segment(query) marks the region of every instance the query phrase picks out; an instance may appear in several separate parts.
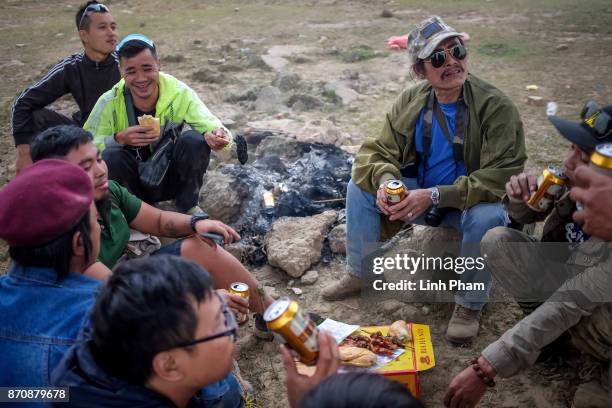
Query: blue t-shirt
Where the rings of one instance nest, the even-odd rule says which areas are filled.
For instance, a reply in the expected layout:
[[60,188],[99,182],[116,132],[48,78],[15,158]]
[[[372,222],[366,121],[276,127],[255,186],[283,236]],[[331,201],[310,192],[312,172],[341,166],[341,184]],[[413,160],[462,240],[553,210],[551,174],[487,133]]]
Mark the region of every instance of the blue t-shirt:
[[[415,133],[416,149],[421,158],[418,170],[418,181],[423,189],[439,185],[452,185],[459,176],[467,175],[467,171],[463,161],[456,163],[453,158],[453,151],[452,146],[447,139],[434,114],[432,121],[432,138],[430,150],[426,164],[423,159],[423,135],[424,115],[426,108],[421,111],[418,119]],[[445,104],[438,103],[446,119],[449,133],[451,138],[454,138],[455,122],[455,118],[457,110],[457,103]]]

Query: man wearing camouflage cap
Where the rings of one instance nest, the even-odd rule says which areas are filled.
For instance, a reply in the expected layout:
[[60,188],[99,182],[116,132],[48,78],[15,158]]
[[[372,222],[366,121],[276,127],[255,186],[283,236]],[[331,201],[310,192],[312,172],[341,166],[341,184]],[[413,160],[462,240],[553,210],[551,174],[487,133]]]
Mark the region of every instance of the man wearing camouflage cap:
[[[381,134],[363,143],[355,159],[347,194],[347,275],[323,290],[323,297],[329,300],[341,299],[366,287],[369,270],[361,265],[369,253],[366,249],[377,241],[394,235],[404,223],[423,223],[432,209],[440,214],[441,226],[453,228],[463,233],[461,257],[480,257],[479,241],[490,228],[506,225],[508,217],[500,203],[505,184],[511,176],[522,171],[526,157],[523,127],[517,109],[508,97],[491,85],[468,73],[467,54],[462,35],[435,16],[418,24],[408,37],[408,48],[413,74],[424,81],[403,91],[387,114]],[[463,283],[482,283],[483,291],[459,291],[455,297],[456,306],[445,337],[453,343],[468,343],[478,332],[480,311],[487,299],[492,280],[487,269],[464,271],[460,278]],[[394,205],[386,204],[384,197],[384,187],[392,179],[402,180],[409,190],[408,197]]]

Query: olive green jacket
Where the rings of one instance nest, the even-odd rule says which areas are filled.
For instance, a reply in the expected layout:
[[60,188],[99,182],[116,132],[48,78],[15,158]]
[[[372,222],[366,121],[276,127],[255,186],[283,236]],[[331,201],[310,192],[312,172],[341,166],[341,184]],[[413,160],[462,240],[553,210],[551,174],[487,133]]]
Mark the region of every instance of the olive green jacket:
[[[481,202],[498,202],[505,192],[505,184],[511,176],[522,172],[527,157],[522,123],[517,109],[510,99],[496,88],[472,75],[468,75],[462,91],[468,114],[467,127],[464,138],[464,159],[468,175],[458,177],[452,185],[438,186],[440,193],[440,207],[450,207],[462,210],[467,209]],[[422,109],[426,107],[428,96],[432,88],[428,82],[423,82],[403,91],[386,117],[383,129],[379,137],[365,141],[356,156],[352,171],[352,180],[362,189],[374,194],[381,183],[391,179],[401,178],[400,168],[416,162],[417,156],[414,137],[417,120]]]

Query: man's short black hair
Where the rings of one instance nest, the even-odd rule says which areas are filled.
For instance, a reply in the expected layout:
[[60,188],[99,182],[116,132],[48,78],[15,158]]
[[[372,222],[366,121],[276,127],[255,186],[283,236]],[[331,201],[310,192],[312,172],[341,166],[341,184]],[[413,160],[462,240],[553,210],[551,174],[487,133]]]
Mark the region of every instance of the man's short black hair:
[[156,48],[150,46],[144,42],[139,40],[132,40],[127,42],[119,49],[117,53],[119,58],[131,58],[137,55],[145,49],[149,49],[154,57],[157,58]]
[[91,133],[79,127],[62,125],[50,128],[42,132],[31,142],[30,148],[30,152],[33,162],[36,162],[43,159],[54,158],[64,158],[71,150],[93,141],[93,137]]
[[[87,14],[84,18],[83,15],[87,7],[93,4],[102,4],[95,0],[91,0],[81,6],[77,12],[75,16],[75,21],[77,30],[84,30],[88,31],[90,26],[91,20]],[[95,11],[104,13],[107,11]]]
[[298,403],[298,408],[385,408],[390,407],[423,408],[422,404],[412,396],[409,390],[399,382],[387,378],[382,375],[364,372],[351,372],[353,373],[336,374],[329,377],[307,392]]
[[194,302],[200,303],[211,297],[213,292],[213,281],[207,271],[198,265],[181,257],[170,255],[160,255],[128,261],[119,265],[99,295],[92,311],[91,319],[93,330],[93,351],[96,361],[108,374],[133,384],[144,385],[152,374],[152,362],[155,355],[162,351],[173,348],[176,344],[193,340],[198,324],[198,320],[194,307]]
[[[90,259],[93,244],[90,235],[91,230],[90,219],[90,211],[88,210],[73,228],[63,234],[58,238],[46,244],[36,247],[9,247],[9,254],[12,259],[21,265],[25,266],[40,267],[47,267],[55,270],[60,281],[67,276],[69,272],[82,272],[80,271],[70,271],[70,262],[73,255],[72,242],[73,237],[76,232],[80,232],[86,259]],[[31,222],[37,222],[34,218]]]

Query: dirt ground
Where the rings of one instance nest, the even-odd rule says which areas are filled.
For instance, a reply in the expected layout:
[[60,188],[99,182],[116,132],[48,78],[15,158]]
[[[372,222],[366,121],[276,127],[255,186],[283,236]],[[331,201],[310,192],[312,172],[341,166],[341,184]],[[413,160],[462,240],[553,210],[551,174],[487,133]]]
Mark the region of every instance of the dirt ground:
[[[467,0],[339,1],[270,1],[117,0],[108,2],[123,34],[142,32],[157,42],[164,70],[193,86],[211,110],[223,119],[233,119],[240,128],[247,121],[274,119],[278,112],[256,112],[240,104],[224,101],[227,95],[273,82],[277,73],[261,64],[257,56],[285,57],[286,69],[299,75],[305,91],[326,102],[312,111],[283,108],[285,117],[299,121],[327,118],[347,135],[344,145],[353,146],[378,133],[387,109],[401,90],[411,84],[406,53],[387,51],[385,41],[389,36],[405,34],[421,19],[437,13],[458,30],[471,33],[469,71],[496,85],[515,101],[524,122],[529,158],[527,168],[538,169],[547,164],[559,164],[568,145],[558,136],[546,118],[545,107],[527,105],[527,95],[536,95],[558,103],[560,116],[576,119],[583,102],[590,99],[606,104],[612,102],[612,85],[609,68],[612,64],[612,6],[607,0],[576,1],[568,0]],[[0,0],[0,49],[3,55],[0,64],[0,187],[14,175],[13,143],[9,128],[10,106],[16,95],[65,55],[82,51],[73,22],[79,1]],[[420,309],[419,320],[431,326],[437,366],[421,375],[422,399],[428,407],[439,407],[450,379],[465,367],[464,363],[516,322],[520,314],[511,302],[491,304],[484,314],[479,338],[470,347],[454,348],[442,340],[451,309],[444,304]],[[577,383],[576,365],[566,363],[560,366],[537,366],[509,380],[503,380],[482,402],[481,407],[567,407]],[[283,368],[273,343],[256,343],[244,329],[239,343],[242,374],[256,389],[253,406],[285,407]],[[359,298],[337,303],[324,302],[319,295],[320,288],[342,275],[345,259],[337,256],[331,264],[315,266],[320,278],[314,286],[304,286],[304,308],[338,320],[361,324],[390,323],[387,313]],[[348,105],[328,102],[338,96],[320,91],[328,81],[349,81],[359,98]],[[287,289],[289,277],[268,265],[253,272],[280,295],[295,295]],[[191,75],[206,68],[218,76],[201,83]],[[57,109],[70,114],[75,106],[67,97],[55,104]],[[4,271],[9,260],[5,244],[0,244],[0,271]],[[526,91],[527,84],[540,87],[535,91]],[[392,17],[380,16],[385,9]]]

